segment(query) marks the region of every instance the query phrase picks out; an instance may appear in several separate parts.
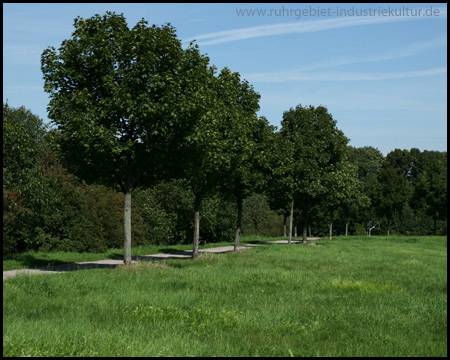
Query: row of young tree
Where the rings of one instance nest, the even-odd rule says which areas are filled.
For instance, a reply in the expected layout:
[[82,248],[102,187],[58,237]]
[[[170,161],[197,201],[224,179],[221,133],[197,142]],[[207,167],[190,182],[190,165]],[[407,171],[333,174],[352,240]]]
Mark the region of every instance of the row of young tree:
[[[285,219],[289,218],[289,241],[298,222],[303,228],[303,240],[308,230],[326,216],[331,239],[335,216],[346,219],[346,232],[350,217],[363,224],[370,219],[386,220],[388,230],[409,211],[421,232],[425,232],[427,218],[434,220],[436,234],[438,221],[446,221],[446,152],[394,151],[385,158],[374,148],[352,148],[326,108],[300,105],[285,112],[279,131],[256,113],[259,109],[259,95],[248,82],[226,68],[218,72],[193,42],[184,50],[172,26],[149,26],[144,19],[130,30],[123,15],[108,14],[87,19],[76,18],[72,38],[64,41],[59,49],[47,48],[41,57],[46,90],[50,96],[48,112],[56,128],[46,130],[39,119],[24,108],[13,109],[4,103],[4,251],[18,251],[29,248],[92,250],[117,245],[119,226],[123,225],[125,264],[131,263],[131,237],[134,244],[187,242],[193,233],[193,256],[197,256],[200,237],[209,241],[230,241],[234,236],[235,250],[239,249],[244,209],[248,211],[246,223],[260,224],[279,217],[265,215],[263,221],[257,219],[270,208]],[[123,218],[119,219],[119,193],[123,194]]]
[[[3,252],[8,253],[30,249],[97,252],[120,247],[123,240],[123,199],[118,192],[101,185],[89,185],[70,174],[60,164],[54,130],[48,131],[39,118],[23,107],[15,109],[3,104]],[[365,234],[368,219],[378,219],[382,225],[377,234],[386,234],[392,229],[398,234],[446,234],[446,152],[395,149],[385,157],[376,149],[369,147],[357,148],[346,146],[347,166],[352,166],[354,171],[350,176],[353,192],[338,205],[335,210],[318,197],[313,199],[306,223],[297,202],[293,215],[292,236],[297,236],[297,228],[303,227],[303,234],[324,236],[330,234],[330,208],[336,218],[335,227],[338,234]],[[165,179],[148,188],[136,189],[133,204],[133,244],[184,244],[192,242],[194,197],[187,181],[183,179]],[[261,234],[271,236],[288,235],[287,224],[292,203],[279,184],[290,180],[286,176],[271,181],[265,187],[251,188],[243,202],[243,228],[246,234]],[[236,228],[236,197],[225,188],[218,187],[204,199],[202,206],[202,239],[211,242],[231,242]],[[270,166],[277,161],[276,152],[265,146],[262,158],[273,159],[266,163]],[[272,166],[270,172],[283,171]],[[273,133],[272,140],[282,137]],[[254,171],[253,175],[261,177],[261,173]]]

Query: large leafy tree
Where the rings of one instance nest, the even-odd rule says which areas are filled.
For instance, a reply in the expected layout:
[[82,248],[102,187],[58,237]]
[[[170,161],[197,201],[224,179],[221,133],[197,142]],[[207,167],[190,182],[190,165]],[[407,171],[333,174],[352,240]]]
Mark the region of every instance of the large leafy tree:
[[267,149],[265,154],[267,179],[266,190],[269,196],[269,201],[273,209],[277,209],[285,215],[285,219],[289,214],[289,232],[288,243],[291,244],[292,238],[294,207],[294,192],[296,188],[295,175],[295,144],[287,138],[280,132],[274,132],[267,143]]
[[372,202],[379,217],[386,217],[387,223],[387,235],[390,236],[390,229],[393,218],[401,212],[411,195],[411,188],[405,177],[397,172],[395,168],[389,167],[380,170],[371,194]]
[[[264,154],[268,151],[267,146],[274,127],[269,125],[267,119],[263,117],[257,118],[256,114],[258,94],[254,93],[252,89],[245,88],[242,89],[247,96],[247,104],[240,105],[241,109],[242,118],[239,122],[239,136],[234,145],[232,164],[232,168],[227,178],[229,184],[225,188],[230,190],[236,199],[237,207],[237,222],[235,236],[235,250],[239,250],[240,244],[240,237],[242,224],[243,200],[249,196],[255,191],[261,191],[265,186],[267,182],[266,161]],[[248,104],[248,100],[252,101],[253,106]]]
[[424,155],[429,159],[422,166],[419,174],[417,180],[413,195],[413,201],[417,207],[422,207],[426,214],[432,217],[433,221],[433,234],[436,235],[437,227],[437,220],[443,220],[447,219],[447,152],[434,152],[431,156],[428,154]]
[[229,124],[229,128],[222,133],[224,140],[227,144],[227,150],[222,154],[229,158],[230,168],[223,180],[225,192],[233,194],[237,204],[237,222],[235,236],[235,250],[239,250],[242,221],[243,199],[250,195],[257,179],[259,161],[257,161],[258,155],[267,132],[268,124],[265,118],[258,119],[256,113],[259,109],[259,100],[260,96],[246,80],[241,80],[239,73],[230,71],[226,68],[221,71],[219,77],[217,97],[218,103],[218,110],[223,123]]
[[397,170],[398,173],[403,175],[409,182],[414,183],[417,177],[420,166],[420,150],[416,148],[412,148],[411,150],[403,149],[396,149],[388,153],[384,161],[384,167],[391,167]]
[[23,106],[18,108],[9,107],[8,103],[3,103],[3,141],[2,145],[3,153],[3,249],[5,253],[19,250],[30,244],[33,240],[30,234],[32,215],[36,213],[37,205],[41,204],[45,199],[42,183],[42,166],[47,150],[45,139],[46,129],[41,119]]
[[47,151],[45,141],[46,129],[41,119],[23,106],[18,108],[12,108],[7,103],[3,103],[3,110],[3,189],[13,190],[19,193],[32,181],[33,171],[42,161]]
[[336,122],[325,106],[311,106],[305,107],[299,105],[283,113],[282,127],[280,132],[287,140],[293,144],[293,163],[292,171],[294,182],[292,202],[297,204],[296,208],[302,212],[304,220],[303,233],[303,241],[306,242],[308,211],[320,198],[325,192],[323,179],[324,169],[329,169],[343,160],[345,156],[348,139],[344,136],[343,132],[337,128]]
[[343,207],[350,207],[349,201],[351,200],[355,201],[358,197],[358,181],[356,175],[356,167],[349,163],[346,159],[335,164],[331,164],[324,172],[322,176],[322,183],[324,191],[322,199],[324,207],[330,216],[329,231],[329,239],[332,240],[333,223],[333,219],[335,211]]
[[355,165],[357,168],[358,179],[363,183],[363,190],[366,194],[369,191],[374,182],[376,176],[382,167],[385,159],[382,153],[376,148],[369,146],[359,147],[347,146],[347,155],[350,163]]
[[352,177],[350,185],[350,190],[347,195],[343,200],[340,205],[341,213],[345,220],[345,236],[349,235],[349,224],[350,218],[356,218],[358,214],[370,206],[370,197],[363,192],[363,187],[361,181],[354,177]]
[[176,147],[189,125],[189,115],[196,110],[196,101],[192,100],[198,88],[202,86],[202,79],[198,76],[205,68],[209,59],[201,55],[194,45],[184,51],[171,24],[160,26],[149,26],[145,20],[139,21],[133,28],[129,28],[123,15],[108,12],[104,16],[96,15],[88,19],[76,18],[74,24],[75,29],[71,38],[63,41],[59,49],[49,48],[43,52],[41,61],[46,90],[50,96],[48,111],[49,116],[59,129],[59,146],[65,163],[74,174],[85,180],[119,188],[124,195],[124,264],[131,264],[131,193],[137,186],[150,183],[161,170],[160,165]]
[[193,126],[183,142],[183,152],[180,156],[178,162],[181,167],[179,174],[186,178],[194,195],[194,228],[193,257],[197,257],[200,234],[200,209],[203,199],[221,186],[228,184],[237,184],[239,180],[246,181],[245,174],[242,166],[249,154],[249,149],[256,120],[259,96],[246,81],[241,81],[238,73],[234,73],[225,67],[216,77],[214,67],[210,67],[208,74],[203,81],[204,87],[201,91],[202,103],[192,118]]

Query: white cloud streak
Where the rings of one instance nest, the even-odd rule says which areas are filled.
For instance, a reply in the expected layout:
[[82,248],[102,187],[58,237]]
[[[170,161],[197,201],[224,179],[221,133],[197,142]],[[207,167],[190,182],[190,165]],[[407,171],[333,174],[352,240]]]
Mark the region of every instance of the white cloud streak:
[[391,73],[360,73],[338,72],[321,72],[315,73],[291,72],[256,73],[250,74],[244,74],[243,78],[253,83],[262,82],[280,82],[303,81],[371,81],[388,80],[404,78],[420,77],[447,74],[447,67],[441,67],[425,70]]
[[447,40],[446,35],[429,41],[412,44],[402,49],[386,52],[382,54],[373,54],[361,56],[342,57],[334,58],[329,61],[291,70],[290,73],[295,72],[299,72],[319,69],[324,68],[336,67],[344,65],[373,62],[384,61],[407,57],[415,55],[434,48],[443,47],[447,47]]
[[[430,19],[430,17],[398,16],[380,16],[366,17],[345,17],[303,22],[299,21],[291,23],[286,23],[249,27],[210,33],[196,36],[190,39],[184,40],[187,42],[197,40],[199,45],[209,45],[246,39],[271,36],[288,34],[293,33],[304,33],[322,31],[334,29],[365,25],[390,23],[402,21],[425,19]],[[439,8],[439,18],[447,18],[447,13],[446,8]]]

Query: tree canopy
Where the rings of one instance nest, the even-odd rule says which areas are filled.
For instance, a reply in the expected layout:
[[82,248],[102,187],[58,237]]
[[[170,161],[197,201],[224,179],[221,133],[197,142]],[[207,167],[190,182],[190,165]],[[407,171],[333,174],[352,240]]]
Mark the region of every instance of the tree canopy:
[[179,143],[189,125],[190,115],[198,111],[198,101],[194,100],[202,86],[209,59],[201,54],[194,45],[184,51],[174,29],[169,23],[160,27],[148,25],[147,21],[141,20],[132,29],[128,28],[124,16],[108,12],[103,16],[97,15],[89,19],[77,18],[74,23],[75,29],[70,39],[64,41],[59,49],[49,48],[42,53],[42,67],[45,83],[45,90],[51,95],[48,109],[49,117],[58,126],[60,150],[69,169],[86,181],[119,187],[125,195],[124,209],[125,263],[131,263],[131,191],[140,184],[148,184],[158,176],[158,171],[169,157],[168,152]]

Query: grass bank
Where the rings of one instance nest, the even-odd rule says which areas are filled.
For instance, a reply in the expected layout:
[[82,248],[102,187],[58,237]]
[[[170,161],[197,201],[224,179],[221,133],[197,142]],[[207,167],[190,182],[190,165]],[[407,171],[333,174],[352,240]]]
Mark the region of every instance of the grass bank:
[[21,276],[3,281],[3,356],[341,356],[447,356],[447,242],[445,237],[404,238],[400,237],[378,237],[366,238],[350,237],[321,241],[324,246],[288,245],[269,245],[245,250],[238,254],[202,255],[196,260],[170,260],[152,263],[139,263],[129,267],[120,266],[114,269],[96,269],[55,275]]

